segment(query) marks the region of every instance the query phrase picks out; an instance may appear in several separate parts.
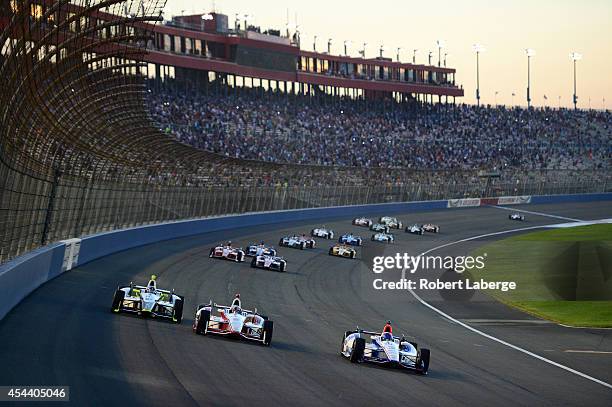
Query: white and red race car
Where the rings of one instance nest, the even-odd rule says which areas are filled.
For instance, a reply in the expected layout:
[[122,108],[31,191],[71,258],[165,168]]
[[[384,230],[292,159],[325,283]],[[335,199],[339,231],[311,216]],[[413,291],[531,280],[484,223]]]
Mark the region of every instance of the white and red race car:
[[426,232],[433,233],[439,233],[440,228],[438,225],[430,224],[424,224],[420,227]]
[[215,247],[211,248],[209,256],[211,258],[217,258],[224,259],[237,262],[243,262],[245,258],[245,253],[242,248],[235,248],[230,245],[220,245]]
[[192,328],[195,334],[206,335],[211,334],[236,337],[258,342],[266,346],[271,344],[273,329],[273,322],[265,316],[259,314],[256,308],[254,311],[242,309],[240,295],[236,294],[231,306],[227,306],[216,304],[212,300],[207,304],[202,304],[197,307]]
[[353,225],[360,226],[370,227],[373,223],[372,219],[366,218],[360,217],[362,218],[355,218],[352,222]]

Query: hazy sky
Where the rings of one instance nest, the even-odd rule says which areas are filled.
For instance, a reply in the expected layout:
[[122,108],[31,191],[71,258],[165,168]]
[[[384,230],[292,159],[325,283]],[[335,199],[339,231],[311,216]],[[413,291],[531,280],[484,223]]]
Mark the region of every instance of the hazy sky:
[[332,54],[343,53],[343,40],[351,40],[349,54],[357,56],[363,42],[367,42],[366,56],[377,56],[380,44],[385,44],[385,56],[395,58],[397,47],[402,47],[400,60],[411,61],[413,48],[421,49],[416,62],[426,63],[428,50],[434,51],[433,63],[437,63],[436,39],[444,40],[448,54],[447,65],[457,69],[457,82],[465,88],[464,103],[475,103],[476,65],[472,44],[481,43],[486,49],[480,60],[481,103],[494,104],[496,90],[498,104],[511,104],[513,91],[515,104],[526,105],[527,61],[524,48],[534,48],[537,54],[532,59],[532,104],[557,106],[561,95],[561,106],[571,106],[573,81],[572,64],[568,56],[571,51],[580,52],[584,58],[578,64],[578,85],[579,107],[587,108],[590,96],[592,108],[602,109],[604,97],[608,110],[612,105],[612,0],[440,0],[436,2],[414,1],[311,0],[291,1],[220,0],[212,1],[167,0],[166,16],[195,13],[212,10],[214,4],[217,12],[228,14],[232,27],[235,13],[251,15],[248,22],[263,27],[285,30],[287,12],[289,8],[290,22],[294,26],[296,12],[302,36],[302,48],[312,50],[313,35],[318,35],[317,50],[325,50],[328,37],[333,39]]

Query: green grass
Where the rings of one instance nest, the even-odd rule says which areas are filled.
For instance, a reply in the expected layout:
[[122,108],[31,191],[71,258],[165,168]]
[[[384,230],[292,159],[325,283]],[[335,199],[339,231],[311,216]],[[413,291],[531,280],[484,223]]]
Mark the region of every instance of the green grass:
[[526,312],[542,318],[566,325],[585,327],[612,327],[612,301],[526,301],[524,302],[512,302],[509,304]]
[[482,270],[471,270],[472,278],[477,279],[482,278],[487,281],[516,281],[517,290],[507,292],[486,291],[500,301],[542,318],[573,326],[612,327],[612,224],[600,224],[571,228],[553,229],[516,236],[486,245],[476,250],[474,256],[487,254],[486,267]]

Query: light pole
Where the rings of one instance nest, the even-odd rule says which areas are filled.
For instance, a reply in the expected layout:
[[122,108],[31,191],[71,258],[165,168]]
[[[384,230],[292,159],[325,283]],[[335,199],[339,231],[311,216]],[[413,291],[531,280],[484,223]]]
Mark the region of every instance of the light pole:
[[447,57],[449,54],[445,52],[444,57],[444,61],[443,63],[445,68],[447,65]]
[[413,64],[416,64],[416,55],[418,51],[418,49],[413,49]]
[[576,111],[577,107],[577,98],[578,100],[576,89],[576,69],[577,61],[582,59],[582,55],[576,52],[572,52],[571,54],[570,52],[570,58],[573,62],[573,84],[574,88],[573,95],[573,100],[574,108]]
[[476,64],[477,86],[476,93],[477,105],[480,106],[480,95],[479,76],[479,55],[480,53],[485,51],[485,49],[482,45],[478,44],[473,44],[473,48],[476,54]]
[[240,20],[240,18],[239,13],[235,13],[235,31],[237,32],[239,28]]
[[527,57],[528,66],[527,67],[528,78],[527,89],[527,99],[528,109],[531,105],[530,88],[530,60],[532,56],[535,56],[535,50],[529,48],[525,49],[525,50]]
[[444,41],[440,40],[438,40],[437,39],[436,44],[438,48],[438,67],[441,67],[441,50],[444,46]]
[[380,47],[379,51],[380,55],[380,58],[383,58],[384,44],[381,44]]
[[363,45],[362,51],[361,53],[363,58],[365,59],[366,57],[365,58],[366,50],[367,42],[364,42]]
[[396,51],[397,51],[397,55],[396,56],[397,62],[400,62],[400,53],[401,47],[398,47]]
[[313,51],[317,52],[316,51],[316,45],[317,39],[317,35],[314,35],[313,40]]
[[327,44],[327,53],[331,55],[331,48],[332,40],[333,39],[329,38]]
[[346,39],[344,42],[344,52],[345,56],[348,56],[348,54],[347,50],[348,44],[349,43]]
[[495,104],[497,107],[497,96],[499,93],[499,91],[495,91]]
[[558,110],[562,109],[561,108],[561,97],[559,94],[558,99]]
[[245,32],[248,31],[248,27],[247,20],[249,16],[250,15],[246,14],[244,16],[244,30]]

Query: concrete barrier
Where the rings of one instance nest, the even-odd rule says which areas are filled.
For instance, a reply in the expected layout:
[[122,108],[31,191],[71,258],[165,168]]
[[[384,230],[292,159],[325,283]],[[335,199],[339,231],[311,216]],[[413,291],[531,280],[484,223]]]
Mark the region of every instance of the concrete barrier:
[[65,250],[65,243],[57,243],[32,251],[21,256],[0,266],[0,320],[15,306],[20,302],[29,294],[44,283],[61,274]]
[[[435,201],[411,202],[292,210],[222,216],[218,217],[170,222],[101,233],[50,245],[30,252],[0,266],[0,319],[29,294],[41,285],[71,268],[117,252],[157,242],[215,231],[261,225],[270,225],[279,223],[354,217],[445,209],[449,204],[448,200]],[[607,200],[612,200],[612,193],[541,196],[533,196],[530,203],[552,203],[589,202]]]

